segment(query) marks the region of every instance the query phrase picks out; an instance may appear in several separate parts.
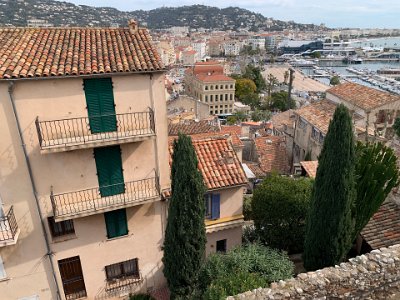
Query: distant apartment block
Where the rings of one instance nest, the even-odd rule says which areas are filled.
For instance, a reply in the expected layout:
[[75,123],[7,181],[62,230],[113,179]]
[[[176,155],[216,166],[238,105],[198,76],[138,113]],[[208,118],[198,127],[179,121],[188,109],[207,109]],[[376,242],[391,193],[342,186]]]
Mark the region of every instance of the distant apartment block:
[[146,292],[165,284],[161,268],[162,248],[167,206],[163,198],[164,191],[170,188],[170,176],[168,162],[167,123],[164,84],[164,67],[147,31],[131,21],[128,28],[66,28],[32,29],[14,28],[0,29],[0,114],[0,175],[1,208],[0,213],[0,299],[117,299],[129,293]]
[[191,96],[209,105],[209,110],[211,115],[215,115],[232,114],[234,109],[235,89],[235,80],[232,78],[225,75],[223,71],[224,69],[222,65],[214,61],[210,61],[197,63],[192,67],[187,69],[185,73],[185,77],[186,93]]

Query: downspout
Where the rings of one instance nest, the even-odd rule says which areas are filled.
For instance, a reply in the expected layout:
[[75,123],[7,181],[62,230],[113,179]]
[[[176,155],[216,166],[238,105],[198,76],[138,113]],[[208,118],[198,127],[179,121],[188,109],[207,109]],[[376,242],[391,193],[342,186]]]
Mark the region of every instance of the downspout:
[[47,253],[46,254],[49,258],[52,273],[56,288],[57,299],[61,299],[60,294],[60,290],[58,282],[56,276],[53,258],[47,233],[46,228],[44,224],[44,220],[42,211],[40,207],[37,191],[33,176],[32,169],[29,158],[27,154],[26,145],[23,138],[22,131],[15,104],[14,99],[13,93],[14,89],[14,81],[9,82],[8,91],[10,101],[12,105],[13,112],[16,122],[19,136],[29,175],[38,214],[39,214],[42,230],[45,240]]

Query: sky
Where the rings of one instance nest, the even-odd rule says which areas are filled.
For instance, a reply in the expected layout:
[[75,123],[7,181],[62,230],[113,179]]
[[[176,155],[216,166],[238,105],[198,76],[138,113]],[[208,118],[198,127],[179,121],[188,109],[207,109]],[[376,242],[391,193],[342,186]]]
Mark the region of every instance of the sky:
[[238,0],[234,1],[224,0],[201,0],[198,2],[191,0],[174,0],[167,2],[158,0],[63,0],[77,4],[81,4],[93,6],[104,6],[113,7],[125,11],[130,11],[139,9],[148,10],[164,6],[168,6],[173,7],[185,5],[200,4],[221,7],[236,6],[260,13],[266,17],[271,17],[275,19],[287,21],[290,20],[301,23],[312,23],[317,24],[324,23],[329,27],[376,28],[400,28],[400,0],[295,0]]

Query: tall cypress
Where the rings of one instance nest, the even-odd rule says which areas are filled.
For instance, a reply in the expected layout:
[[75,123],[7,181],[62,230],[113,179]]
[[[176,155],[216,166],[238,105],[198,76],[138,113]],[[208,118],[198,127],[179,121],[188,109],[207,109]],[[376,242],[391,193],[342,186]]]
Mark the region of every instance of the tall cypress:
[[206,237],[204,219],[204,197],[205,189],[202,176],[197,167],[198,163],[197,157],[190,137],[180,134],[178,138],[174,143],[173,152],[173,160],[171,169],[172,189],[172,195],[169,206],[168,215],[168,221],[165,235],[163,264],[164,262],[164,274],[167,280],[171,295],[171,299],[181,298],[190,298],[197,283],[198,275],[201,266],[205,255],[205,249]]
[[312,195],[310,212],[307,220],[304,256],[304,267],[308,270],[315,270],[340,263],[345,257],[352,245],[352,235],[354,228],[354,217],[352,213],[356,197],[355,180],[355,144],[351,117],[347,108],[341,104],[337,108],[331,121],[319,159],[319,163]]

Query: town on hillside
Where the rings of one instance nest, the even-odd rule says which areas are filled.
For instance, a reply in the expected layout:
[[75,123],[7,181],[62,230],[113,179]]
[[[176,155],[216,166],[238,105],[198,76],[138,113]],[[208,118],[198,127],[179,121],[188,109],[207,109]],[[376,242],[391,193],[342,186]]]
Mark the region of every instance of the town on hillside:
[[233,7],[222,9],[199,5],[128,12],[48,0],[0,1],[0,133],[0,299],[36,300],[113,299],[137,300],[200,299],[399,299],[400,289],[400,29],[333,29],[326,26],[279,21],[247,10]]

